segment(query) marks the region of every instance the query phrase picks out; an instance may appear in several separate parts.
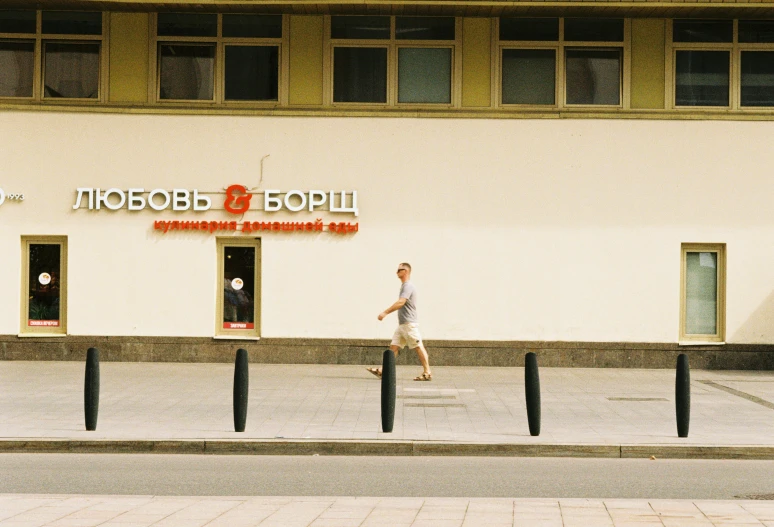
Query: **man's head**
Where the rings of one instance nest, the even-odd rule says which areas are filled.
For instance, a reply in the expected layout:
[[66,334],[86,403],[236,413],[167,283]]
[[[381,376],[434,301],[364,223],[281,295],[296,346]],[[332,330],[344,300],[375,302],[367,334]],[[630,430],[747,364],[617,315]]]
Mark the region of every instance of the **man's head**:
[[410,264],[404,262],[399,264],[397,271],[397,275],[401,282],[406,282],[410,278],[411,268]]

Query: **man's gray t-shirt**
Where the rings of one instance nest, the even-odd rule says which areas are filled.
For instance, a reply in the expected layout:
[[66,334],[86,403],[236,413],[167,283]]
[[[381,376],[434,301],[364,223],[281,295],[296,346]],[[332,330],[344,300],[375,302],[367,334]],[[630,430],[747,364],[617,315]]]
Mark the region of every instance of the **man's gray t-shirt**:
[[399,298],[405,298],[406,300],[405,304],[398,311],[398,316],[399,324],[412,323],[418,323],[417,310],[417,292],[415,287],[408,281],[402,284],[399,296]]

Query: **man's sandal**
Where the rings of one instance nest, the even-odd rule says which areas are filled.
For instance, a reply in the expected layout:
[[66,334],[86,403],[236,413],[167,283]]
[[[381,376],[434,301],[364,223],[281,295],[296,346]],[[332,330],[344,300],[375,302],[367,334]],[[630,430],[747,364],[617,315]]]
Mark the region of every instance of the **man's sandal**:
[[432,373],[427,373],[423,372],[420,376],[414,378],[414,381],[431,381],[432,379]]
[[373,367],[369,368],[366,368],[368,372],[372,373],[374,375],[379,378],[383,377],[382,376],[382,371],[378,368]]

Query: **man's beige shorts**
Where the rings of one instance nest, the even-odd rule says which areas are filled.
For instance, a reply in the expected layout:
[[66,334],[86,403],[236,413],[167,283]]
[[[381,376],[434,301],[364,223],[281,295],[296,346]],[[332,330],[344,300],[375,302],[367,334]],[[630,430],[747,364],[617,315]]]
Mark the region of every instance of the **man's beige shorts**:
[[406,347],[414,349],[420,346],[422,341],[417,323],[408,323],[399,325],[394,334],[390,346],[397,346],[401,348]]

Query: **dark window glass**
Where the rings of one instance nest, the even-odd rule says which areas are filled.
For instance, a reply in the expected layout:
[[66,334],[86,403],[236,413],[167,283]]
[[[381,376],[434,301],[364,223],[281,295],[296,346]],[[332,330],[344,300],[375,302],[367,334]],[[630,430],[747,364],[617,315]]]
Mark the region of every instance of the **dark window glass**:
[[334,102],[386,103],[387,91],[387,48],[363,48],[335,47],[334,52]]
[[774,106],[774,51],[743,51],[741,55],[741,106]]
[[331,38],[340,39],[390,39],[390,17],[386,16],[331,16]]
[[521,41],[557,41],[559,37],[559,20],[556,18],[501,18],[500,23],[499,36],[500,40]]
[[222,20],[222,36],[224,37],[282,38],[282,15],[248,15],[244,14],[234,15],[224,14]]
[[0,33],[36,33],[36,11],[8,10],[0,10]]
[[217,36],[217,14],[170,13],[158,13],[158,36],[196,36],[213,37]]
[[33,97],[34,50],[35,42],[17,41],[0,41],[0,97]]
[[455,40],[455,21],[454,17],[408,17],[398,16],[396,19],[396,39],[407,40]]
[[59,244],[29,244],[29,255],[28,296],[29,300],[28,319],[28,326],[49,326],[56,327],[60,326],[61,248]]
[[733,22],[730,20],[674,20],[673,25],[673,42],[705,42],[730,43],[733,39]]
[[160,44],[160,98],[170,100],[213,100],[215,44],[195,45],[171,44]]
[[451,103],[451,89],[452,53],[450,48],[415,48],[403,47],[398,50],[398,102],[403,103]]
[[740,20],[738,23],[738,41],[741,43],[774,43],[774,21],[768,20]]
[[76,98],[93,99],[98,97],[99,79],[100,45],[96,43],[45,43],[44,96],[54,98]]
[[556,50],[532,49],[504,49],[502,59],[502,104],[520,104],[551,105],[555,104],[556,67]]
[[90,35],[102,35],[102,13],[98,12],[81,12],[59,11],[43,11],[42,16],[42,32],[45,34],[67,34]]
[[729,66],[730,54],[726,51],[711,51],[677,50],[676,57],[675,104],[679,106],[729,106]]
[[225,48],[225,100],[264,101],[274,101],[278,99],[278,46],[244,46],[230,45]]
[[565,58],[566,76],[566,104],[603,105],[620,105],[621,65],[621,50],[587,49],[567,49]]
[[564,37],[566,41],[588,41],[619,42],[623,41],[624,28],[623,19],[581,18],[566,18],[564,24]]
[[251,247],[224,247],[224,260],[223,264],[224,274],[223,329],[254,329],[255,299],[255,265],[256,261],[255,248]]

